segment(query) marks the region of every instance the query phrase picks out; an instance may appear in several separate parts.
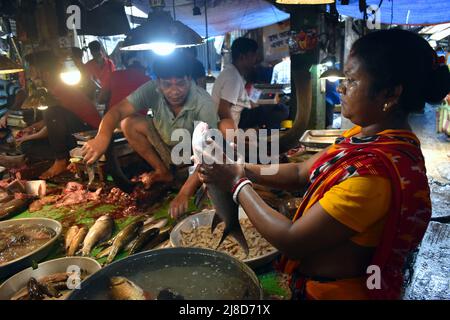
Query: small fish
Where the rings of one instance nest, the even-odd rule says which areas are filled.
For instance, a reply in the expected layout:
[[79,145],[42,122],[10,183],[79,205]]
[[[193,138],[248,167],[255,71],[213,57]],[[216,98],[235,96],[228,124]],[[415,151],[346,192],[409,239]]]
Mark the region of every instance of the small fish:
[[80,228],[75,236],[74,236],[69,248],[67,252],[67,256],[74,256],[83,242],[88,232],[88,229],[84,226]]
[[148,297],[142,288],[141,288],[131,281],[126,278],[122,277],[112,277],[110,280],[110,287],[112,298],[115,300],[148,300]]
[[110,254],[112,247],[113,246],[108,246],[96,255],[96,259],[98,259],[108,256]]
[[113,231],[114,223],[113,219],[108,215],[104,215],[97,219],[93,226],[89,230],[88,234],[84,240],[82,251],[82,256],[89,256],[92,250],[96,244],[107,239],[111,236]]
[[41,286],[38,281],[35,278],[31,277],[27,284],[28,294],[30,300],[40,300],[44,299],[44,294]]
[[112,247],[105,264],[108,264],[112,262],[120,250],[124,248],[138,235],[141,230],[143,226],[143,221],[136,221],[126,226],[123,230],[118,233],[111,247]]
[[66,252],[69,250],[70,246],[71,243],[78,232],[79,231],[79,227],[75,225],[71,227],[70,227],[66,233],[65,238],[65,250]]
[[152,216],[150,217],[144,221],[144,226],[145,226],[152,223],[156,220],[155,216]]
[[145,225],[144,223],[144,232],[149,231],[147,230],[153,229],[155,228],[160,229],[164,228],[167,224],[169,220],[166,218],[163,219],[159,220],[158,219],[156,223]]
[[95,165],[93,164],[91,165],[86,165],[86,169],[88,176],[88,190],[91,187],[95,179]]
[[131,247],[129,251],[130,256],[131,255],[137,252],[142,248],[148,243],[154,239],[159,235],[160,229],[158,228],[153,228],[148,230],[141,233],[133,242]]
[[9,218],[10,216],[25,210],[25,209],[28,205],[30,201],[29,199],[13,199],[9,201],[1,204],[0,205],[0,220]]
[[61,296],[60,292],[57,290],[51,285],[47,284],[43,284],[38,281],[35,278],[31,277],[27,285],[28,292],[30,300],[41,300],[45,298],[45,296],[57,298]]
[[146,245],[142,251],[146,251],[154,249],[157,246],[170,238],[170,228],[166,228],[161,230],[160,229],[159,235],[152,240]]
[[[238,219],[238,205],[233,201],[231,192],[222,191],[218,186],[211,184],[206,184],[207,193],[215,208],[215,213],[211,227],[211,232],[213,232],[219,223],[223,221],[225,225],[223,234],[218,246],[223,242],[225,238],[229,235],[236,239],[239,244],[248,256],[249,248]],[[194,162],[198,164],[201,160],[203,151],[207,146],[207,141],[211,135],[207,124],[201,121],[195,128],[193,133],[192,144],[194,155]],[[216,141],[214,142],[220,147],[220,142]],[[226,160],[232,162],[230,158]]]

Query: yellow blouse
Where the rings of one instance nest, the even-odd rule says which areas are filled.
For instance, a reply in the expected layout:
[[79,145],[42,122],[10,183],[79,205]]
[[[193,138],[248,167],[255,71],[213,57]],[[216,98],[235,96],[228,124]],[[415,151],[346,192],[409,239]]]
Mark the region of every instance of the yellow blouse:
[[326,212],[341,223],[359,233],[350,239],[355,243],[362,246],[373,247],[377,246],[381,238],[385,222],[389,209],[391,201],[391,184],[388,178],[376,176],[361,176],[348,178],[339,184],[334,186],[327,192],[319,202]]

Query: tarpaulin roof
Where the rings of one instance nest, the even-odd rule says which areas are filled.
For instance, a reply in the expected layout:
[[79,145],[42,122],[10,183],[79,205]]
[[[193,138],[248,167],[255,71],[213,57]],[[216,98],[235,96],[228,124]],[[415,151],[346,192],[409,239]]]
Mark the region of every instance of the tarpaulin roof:
[[[261,0],[207,0],[208,30],[209,36],[218,36],[234,30],[242,29],[247,30],[262,27],[285,20],[289,18],[289,14],[279,10],[268,2]],[[196,4],[201,10],[201,15],[195,17],[193,14],[194,0],[175,0],[176,5],[175,8],[176,19],[189,26],[202,36],[205,37],[205,27],[204,0],[197,0]],[[150,11],[148,0],[133,0],[132,4],[147,13]],[[172,12],[173,0],[165,0],[166,6],[165,10]]]
[[[446,22],[450,22],[450,0],[373,0],[367,0],[367,5],[377,5],[381,4],[379,13],[381,14],[381,23],[388,24],[402,24],[421,25],[438,24]],[[341,5],[340,1],[336,1],[338,12],[343,15],[361,19],[363,18],[363,14],[359,9],[359,0],[350,0],[349,5]]]

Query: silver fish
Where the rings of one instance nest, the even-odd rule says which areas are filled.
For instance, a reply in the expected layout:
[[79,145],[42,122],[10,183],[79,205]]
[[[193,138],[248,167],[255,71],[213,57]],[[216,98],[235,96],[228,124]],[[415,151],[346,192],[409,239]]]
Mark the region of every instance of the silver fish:
[[80,246],[85,238],[88,232],[88,230],[87,228],[83,226],[78,231],[73,237],[68,250],[67,251],[67,256],[74,256]]
[[[211,227],[211,232],[213,232],[219,223],[223,221],[225,225],[224,232],[218,246],[222,243],[225,238],[230,235],[235,238],[248,256],[249,250],[248,245],[239,222],[238,215],[238,205],[233,201],[231,192],[222,191],[218,186],[211,184],[207,184],[205,187],[215,209],[215,213]],[[203,151],[207,145],[206,143],[211,134],[207,124],[201,121],[195,128],[193,134],[192,145],[194,153],[194,162],[198,164],[201,160]],[[215,141],[217,143],[221,142]]]
[[104,215],[97,219],[93,226],[90,228],[88,233],[84,241],[82,251],[82,256],[89,256],[92,250],[96,244],[107,239],[111,236],[113,231],[114,223],[113,219],[108,215]]
[[66,233],[65,238],[65,248],[66,252],[69,250],[71,243],[78,232],[79,231],[79,227],[75,225],[71,227],[70,227]]

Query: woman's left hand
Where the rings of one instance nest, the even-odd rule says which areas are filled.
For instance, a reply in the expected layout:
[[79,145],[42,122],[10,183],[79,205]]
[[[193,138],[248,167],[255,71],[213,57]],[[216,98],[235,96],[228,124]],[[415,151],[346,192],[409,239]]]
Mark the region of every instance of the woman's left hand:
[[213,184],[217,186],[223,190],[230,192],[239,179],[243,178],[245,176],[244,165],[242,164],[215,164],[209,165],[204,163],[200,165],[199,174],[200,180],[204,183],[208,183]]

